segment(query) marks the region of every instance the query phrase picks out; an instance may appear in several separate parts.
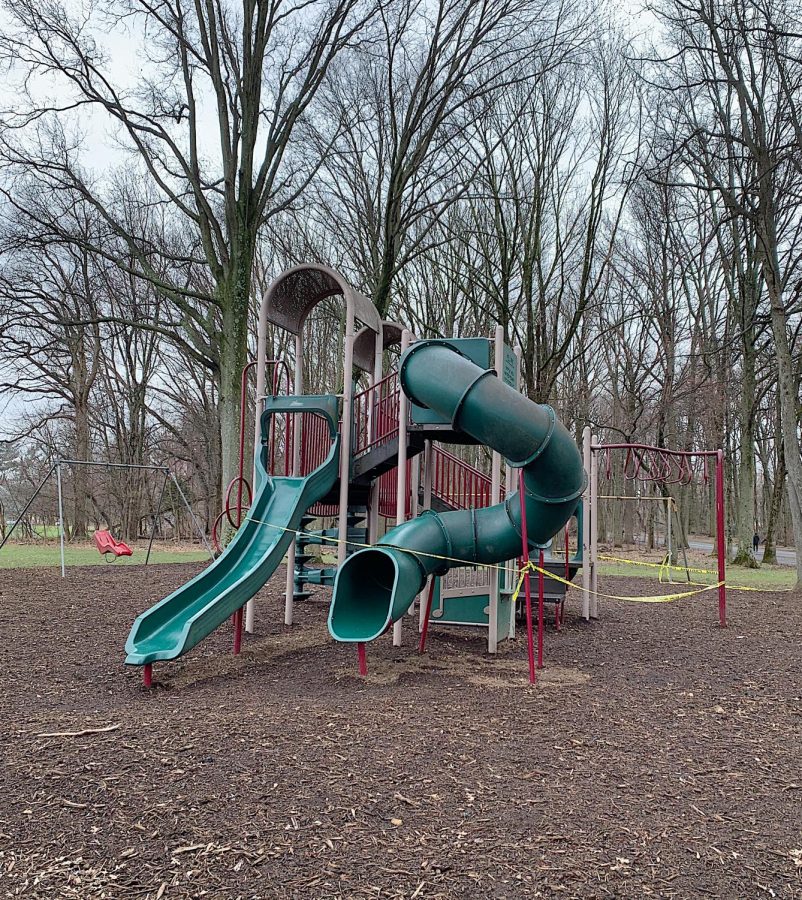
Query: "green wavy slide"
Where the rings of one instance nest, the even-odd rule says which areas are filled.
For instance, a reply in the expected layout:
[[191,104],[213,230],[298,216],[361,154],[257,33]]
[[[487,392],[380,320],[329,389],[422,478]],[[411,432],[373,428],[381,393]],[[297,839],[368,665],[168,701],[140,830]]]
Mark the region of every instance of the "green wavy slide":
[[[576,508],[586,482],[580,453],[568,430],[558,421],[551,407],[536,404],[502,382],[492,369],[483,370],[445,341],[423,341],[415,344],[403,355],[399,368],[401,387],[411,400],[451,420],[453,430],[463,433],[503,454],[511,465],[523,469],[528,538],[533,547],[542,546],[562,529]],[[457,564],[499,563],[521,555],[521,502],[517,491],[500,504],[488,508],[424,514],[389,531],[374,547],[353,554],[338,570],[328,620],[330,634],[339,641],[362,642],[374,640],[407,611],[431,574],[441,575]]]
[[[261,423],[263,448],[257,463],[257,489],[248,517],[222,555],[197,576],[138,617],[134,622],[126,644],[126,664],[139,666],[161,660],[175,659],[194,647],[247,602],[269,579],[281,562],[307,509],[326,496],[335,484],[339,473],[340,442],[337,432],[337,397],[327,396],[269,399]],[[305,477],[270,477],[265,470],[267,434],[271,415],[288,410],[298,412],[316,412],[328,421],[332,445],[327,457],[319,467]]]

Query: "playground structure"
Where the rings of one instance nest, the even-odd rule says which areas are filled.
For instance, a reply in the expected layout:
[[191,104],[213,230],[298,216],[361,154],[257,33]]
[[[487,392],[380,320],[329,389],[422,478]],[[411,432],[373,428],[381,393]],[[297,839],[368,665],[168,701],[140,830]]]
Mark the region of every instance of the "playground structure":
[[[66,577],[65,547],[66,534],[62,482],[62,470],[66,467],[82,467],[112,469],[151,471],[159,473],[163,476],[156,513],[153,517],[155,521],[160,515],[166,487],[169,483],[174,486],[196,532],[213,560],[214,553],[175,475],[168,467],[156,465],[102,462],[68,459],[56,460],[41,480],[0,543],[0,550],[8,542],[47,483],[55,475],[57,488],[58,522],[61,578]],[[95,533],[95,545],[102,555],[112,554],[115,558],[132,555],[131,548],[119,541],[115,540],[106,529]],[[151,529],[144,565],[149,563],[155,533],[155,529]]]
[[[328,626],[336,640],[358,644],[361,673],[365,671],[365,644],[392,629],[394,644],[401,645],[403,621],[419,601],[422,650],[430,622],[485,626],[488,652],[496,653],[499,641],[515,635],[515,600],[523,585],[531,681],[534,677],[529,553],[537,551],[539,660],[542,665],[543,602],[553,601],[558,624],[566,589],[592,546],[593,534],[592,483],[585,477],[601,447],[586,443],[585,459],[550,407],[532,403],[518,391],[519,359],[497,328],[494,337],[420,341],[398,325],[381,321],[375,306],[332,270],[320,265],[302,265],[286,271],[273,282],[261,303],[256,360],[256,405],[252,491],[244,473],[244,405],[241,419],[240,472],[228,487],[223,515],[238,530],[223,554],[204,571],[136,619],[126,644],[126,664],[142,666],[145,685],[151,684],[153,662],[179,657],[232,617],[235,653],[241,648],[242,628],[253,633],[257,612],[254,596],[287,557],[284,624],[292,625],[294,604],[309,583],[334,584]],[[315,305],[330,297],[341,297],[345,307],[342,394],[304,395],[304,326]],[[268,359],[266,340],[268,322],[295,337],[294,373],[281,361]],[[484,445],[492,450],[489,475],[446,450],[441,444]],[[336,546],[337,569],[310,569],[306,548],[314,544]],[[585,619],[598,615],[595,567],[583,575]],[[578,547],[570,559],[566,530],[562,560],[552,550],[553,540],[576,517]],[[385,374],[383,361],[390,347],[401,349],[398,365]],[[336,519],[336,528],[308,530],[315,518]],[[380,517],[394,518],[396,527],[380,537]],[[365,388],[357,392],[353,372],[368,380]],[[245,394],[250,363],[243,373],[243,399]]]

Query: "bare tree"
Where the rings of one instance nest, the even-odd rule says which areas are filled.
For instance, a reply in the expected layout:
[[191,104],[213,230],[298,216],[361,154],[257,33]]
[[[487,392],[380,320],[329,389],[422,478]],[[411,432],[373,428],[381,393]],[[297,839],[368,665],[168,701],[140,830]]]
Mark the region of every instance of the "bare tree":
[[[14,110],[4,112],[2,150],[8,167],[5,198],[18,203],[8,179],[14,172],[34,170],[48,189],[91,207],[126,250],[123,260],[98,243],[90,248],[146,279],[177,307],[180,317],[206,333],[219,390],[223,476],[230,477],[236,466],[240,375],[245,359],[253,261],[259,229],[271,216],[295,202],[316,167],[291,140],[336,55],[363,30],[374,9],[364,0],[326,0],[188,4],[181,0],[114,0],[80,10],[68,3],[15,0],[5,5],[12,25],[0,37],[0,52],[20,78]],[[174,267],[154,264],[154,256],[170,253],[133,226],[124,203],[107,179],[90,174],[85,148],[77,134],[76,117],[91,113],[108,123],[137,176],[148,183],[157,203],[169,206],[170,215],[193,234],[192,257],[209,267],[208,290],[189,286],[166,276]],[[119,75],[107,35],[135,46],[145,63],[129,84]]]
[[[318,120],[319,144],[331,147],[316,184],[320,197],[321,226],[335,230],[347,255],[347,268],[374,300],[383,316],[388,312],[400,272],[436,241],[431,230],[450,206],[469,191],[482,154],[481,124],[501,96],[519,84],[531,84],[575,48],[584,19],[581,13],[569,14],[563,5],[552,0],[438,0],[431,4],[405,0],[382,11],[380,53],[342,55],[325,86]],[[338,136],[331,134],[342,123]]]
[[[666,111],[663,145],[668,154],[679,154],[693,166],[683,181],[702,184],[719,198],[727,217],[742,217],[754,235],[754,253],[765,288],[774,347],[787,478],[786,482],[796,545],[802,547],[802,459],[799,442],[799,377],[793,357],[789,315],[792,309],[788,292],[790,281],[798,272],[802,246],[798,208],[800,188],[799,135],[793,124],[799,122],[799,86],[802,75],[802,37],[792,28],[798,8],[785,0],[727,0],[666,0],[654,6],[675,49],[658,67]],[[751,175],[746,183],[732,179],[729,167],[711,166],[705,150],[709,141],[740,162]],[[802,554],[798,555],[797,576],[802,581]]]
[[[27,402],[22,433],[32,433],[54,418],[70,423],[68,445],[59,448],[59,455],[87,459],[90,455],[91,396],[100,369],[101,329],[96,321],[104,306],[104,296],[96,260],[81,245],[52,242],[52,237],[31,231],[27,220],[7,221],[2,243],[3,254],[0,278],[0,387]],[[74,475],[73,536],[84,537],[87,531],[89,490],[86,469],[78,469]],[[91,236],[93,223],[77,214],[72,224],[82,233]]]

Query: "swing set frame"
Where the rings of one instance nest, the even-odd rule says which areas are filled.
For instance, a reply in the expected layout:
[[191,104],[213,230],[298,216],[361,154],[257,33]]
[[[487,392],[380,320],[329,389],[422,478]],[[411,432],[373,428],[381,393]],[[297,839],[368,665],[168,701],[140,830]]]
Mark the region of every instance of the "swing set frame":
[[[65,549],[65,535],[62,481],[62,468],[77,466],[93,467],[110,469],[147,470],[160,472],[164,475],[156,513],[156,518],[160,513],[165,491],[168,481],[175,486],[183,504],[189,514],[194,527],[213,561],[214,553],[174,473],[166,466],[142,464],[130,464],[67,459],[58,459],[51,467],[42,479],[20,513],[16,518],[0,543],[0,551],[8,541],[47,482],[55,473],[57,486],[61,578],[66,577]],[[155,532],[152,528],[144,565],[149,562]]]

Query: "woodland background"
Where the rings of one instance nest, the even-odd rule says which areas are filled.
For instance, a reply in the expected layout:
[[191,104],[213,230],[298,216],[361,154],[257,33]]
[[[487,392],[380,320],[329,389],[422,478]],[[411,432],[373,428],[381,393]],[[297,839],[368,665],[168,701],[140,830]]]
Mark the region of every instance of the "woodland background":
[[[12,520],[57,457],[168,465],[177,472],[207,528],[219,511],[223,487],[236,469],[240,371],[253,354],[258,299],[274,276],[294,263],[320,261],[340,271],[389,318],[408,325],[418,337],[488,335],[500,323],[510,344],[521,346],[525,390],[534,400],[550,403],[578,438],[588,423],[603,440],[647,442],[678,449],[725,448],[729,537],[744,564],[757,528],[770,561],[777,541],[802,547],[802,461],[799,438],[802,301],[802,9],[796,0],[660,0],[623,16],[612,3],[550,0],[315,0],[311,2],[103,0],[90,6],[56,0],[13,0],[3,10],[0,50],[6,85],[0,124],[0,530]],[[161,482],[143,474],[73,470],[65,481],[71,537],[105,522],[127,539],[146,530]],[[337,305],[322,305],[308,324],[307,390],[342,389],[342,323]],[[630,544],[654,531],[657,504],[611,503],[603,514],[606,539]],[[684,530],[712,531],[712,489],[699,468],[694,485],[673,488]],[[616,456],[602,493],[635,494]],[[37,522],[55,522],[54,490],[46,490],[33,513]],[[292,344],[279,332],[269,334],[273,355],[292,360]]]

